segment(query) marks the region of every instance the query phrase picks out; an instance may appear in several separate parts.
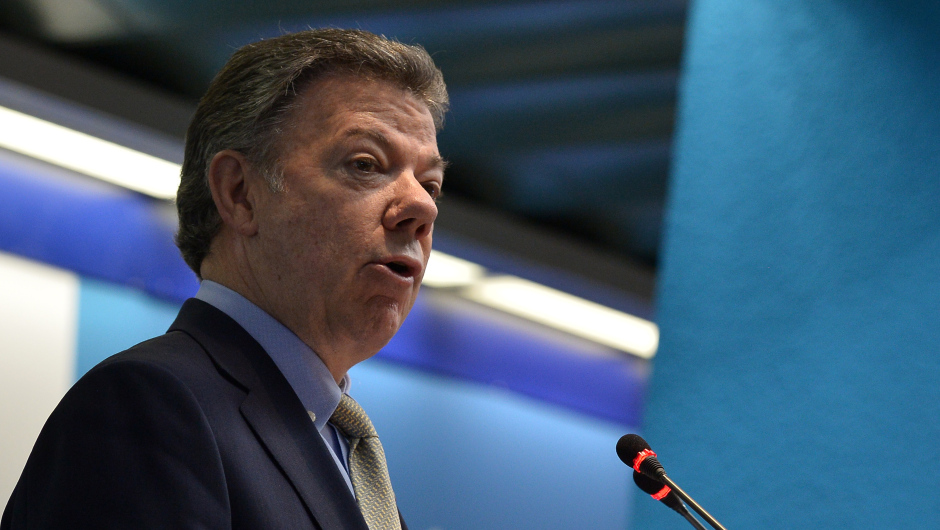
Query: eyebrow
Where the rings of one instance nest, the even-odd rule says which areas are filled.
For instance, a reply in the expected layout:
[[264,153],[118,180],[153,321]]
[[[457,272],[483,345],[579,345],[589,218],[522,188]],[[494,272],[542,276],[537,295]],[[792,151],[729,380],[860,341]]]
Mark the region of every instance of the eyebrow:
[[435,155],[431,160],[430,163],[432,167],[439,168],[443,172],[450,166],[450,162],[439,155]]
[[[342,136],[346,138],[359,137],[366,137],[377,143],[385,149],[391,149],[392,143],[386,136],[379,132],[374,130],[361,128],[354,128],[347,131]],[[439,155],[435,155],[428,161],[429,165],[433,168],[439,169],[443,172],[450,166],[450,162]]]
[[347,131],[343,134],[343,138],[361,137],[365,137],[370,139],[381,145],[384,148],[391,148],[391,143],[386,136],[379,132],[372,129],[354,128]]

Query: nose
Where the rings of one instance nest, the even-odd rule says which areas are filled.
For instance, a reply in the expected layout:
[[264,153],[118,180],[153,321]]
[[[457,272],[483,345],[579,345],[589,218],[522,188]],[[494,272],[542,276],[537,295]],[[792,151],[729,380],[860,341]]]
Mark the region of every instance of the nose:
[[405,172],[396,179],[394,190],[394,195],[385,212],[383,219],[383,225],[387,230],[406,233],[416,240],[422,239],[431,235],[433,224],[438,214],[437,205],[423,185],[409,172]]

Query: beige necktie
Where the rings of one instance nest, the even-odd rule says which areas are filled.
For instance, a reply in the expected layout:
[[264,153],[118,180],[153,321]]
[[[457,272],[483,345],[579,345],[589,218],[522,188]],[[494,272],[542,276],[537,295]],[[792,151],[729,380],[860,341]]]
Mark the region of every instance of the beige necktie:
[[390,482],[384,452],[374,427],[366,414],[356,401],[344,393],[340,403],[329,421],[349,439],[349,464],[350,476],[359,506],[370,530],[401,530],[395,497]]

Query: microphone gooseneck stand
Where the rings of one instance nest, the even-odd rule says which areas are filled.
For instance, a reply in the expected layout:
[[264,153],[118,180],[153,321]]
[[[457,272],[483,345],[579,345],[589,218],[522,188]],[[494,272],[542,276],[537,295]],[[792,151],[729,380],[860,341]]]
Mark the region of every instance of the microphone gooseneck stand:
[[686,508],[678,512],[697,529],[695,530],[707,530]]
[[[710,525],[717,530],[728,530],[716,520],[703,508],[697,503],[677,485],[663,472],[663,473],[655,478],[661,481],[668,486],[686,503],[690,506]],[[691,517],[691,513],[687,518]]]

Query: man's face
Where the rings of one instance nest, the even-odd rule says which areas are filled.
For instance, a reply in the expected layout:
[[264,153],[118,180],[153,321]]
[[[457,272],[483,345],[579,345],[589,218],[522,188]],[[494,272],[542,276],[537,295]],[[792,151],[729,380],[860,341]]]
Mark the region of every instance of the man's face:
[[336,366],[350,366],[372,355],[392,338],[413,305],[431,249],[433,223],[438,213],[435,201],[441,189],[444,165],[437,148],[435,127],[428,107],[409,92],[385,81],[370,81],[349,75],[328,77],[315,81],[301,92],[278,147],[279,165],[283,172],[283,192],[262,191],[255,206],[259,230],[247,249],[266,309],[310,345],[337,376]]

